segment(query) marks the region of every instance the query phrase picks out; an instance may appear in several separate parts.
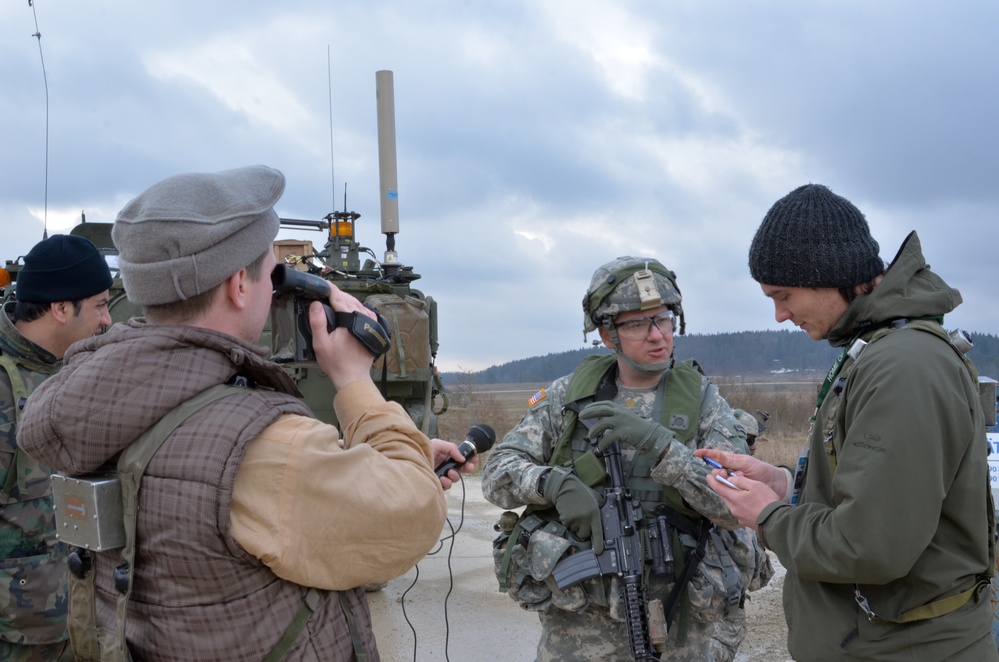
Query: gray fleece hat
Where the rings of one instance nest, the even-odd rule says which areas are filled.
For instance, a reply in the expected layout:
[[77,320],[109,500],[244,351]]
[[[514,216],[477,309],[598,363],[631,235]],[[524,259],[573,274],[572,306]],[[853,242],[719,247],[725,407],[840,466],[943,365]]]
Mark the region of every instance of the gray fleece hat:
[[127,204],[118,215],[112,230],[112,239],[119,252],[119,265],[124,287],[130,301],[138,305],[162,305],[184,300],[210,290],[269,250],[281,225],[273,207],[284,191],[285,179],[281,172],[265,166],[248,166],[214,173],[190,173],[173,176],[158,182]]

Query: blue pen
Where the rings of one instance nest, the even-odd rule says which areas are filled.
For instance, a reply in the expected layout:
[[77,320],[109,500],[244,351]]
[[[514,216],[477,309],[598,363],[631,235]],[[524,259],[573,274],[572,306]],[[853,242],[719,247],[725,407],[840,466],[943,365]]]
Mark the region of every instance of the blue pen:
[[[711,458],[703,457],[704,462],[713,468],[726,471],[727,473],[731,473],[729,470],[719,463]],[[715,475],[716,480],[729,487],[736,490],[740,490],[743,488],[740,488],[724,477],[719,475]]]

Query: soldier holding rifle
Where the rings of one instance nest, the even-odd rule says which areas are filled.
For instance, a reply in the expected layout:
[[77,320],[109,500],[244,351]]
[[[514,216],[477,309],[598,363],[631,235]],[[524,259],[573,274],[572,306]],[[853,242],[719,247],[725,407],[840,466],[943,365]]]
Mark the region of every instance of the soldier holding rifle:
[[[492,451],[484,464],[482,486],[486,498],[505,509],[528,505],[521,518],[506,516],[494,552],[500,584],[522,607],[538,611],[543,631],[538,647],[538,661],[615,659],[731,660],[745,630],[743,603],[747,591],[766,582],[772,569],[753,532],[740,528],[721,500],[706,486],[707,467],[692,451],[704,447],[746,453],[745,433],[728,405],[692,361],[673,361],[673,327],[684,319],[674,273],[652,258],[622,257],[598,268],[584,298],[584,332],[598,331],[610,354],[590,356],[573,372],[535,395],[522,421]],[[737,638],[716,641],[714,625],[723,619],[732,619]]]

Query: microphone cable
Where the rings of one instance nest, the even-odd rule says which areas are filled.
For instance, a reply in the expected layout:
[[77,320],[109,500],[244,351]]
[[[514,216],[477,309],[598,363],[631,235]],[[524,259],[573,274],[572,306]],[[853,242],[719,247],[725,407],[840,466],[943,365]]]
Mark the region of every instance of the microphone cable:
[[[453,571],[451,566],[456,534],[463,528],[466,497],[465,483],[463,474],[459,471],[458,473],[461,485],[461,497],[459,518],[457,527],[452,523],[450,515],[445,519],[451,533],[439,539],[436,547],[427,553],[426,556],[433,556],[442,551],[445,542],[448,542],[447,562],[448,582],[448,589],[444,601],[444,618],[445,632],[444,645],[445,661],[450,662],[448,652],[450,631],[448,613],[448,602],[454,587]],[[415,567],[415,575],[413,580],[400,597],[400,601],[405,622],[413,634],[413,662],[417,661],[418,642],[416,629],[410,620],[406,612],[405,597],[417,584],[420,572],[418,563]]]

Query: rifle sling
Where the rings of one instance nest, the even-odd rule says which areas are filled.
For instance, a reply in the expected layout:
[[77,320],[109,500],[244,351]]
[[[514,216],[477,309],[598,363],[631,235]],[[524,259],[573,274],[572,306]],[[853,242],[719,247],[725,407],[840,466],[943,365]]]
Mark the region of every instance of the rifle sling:
[[668,597],[664,606],[666,624],[668,629],[675,616],[681,603],[680,598],[700,562],[704,559],[706,542],[712,527],[710,520],[704,519],[700,524],[700,532],[697,537],[697,546],[685,559],[684,567]]

